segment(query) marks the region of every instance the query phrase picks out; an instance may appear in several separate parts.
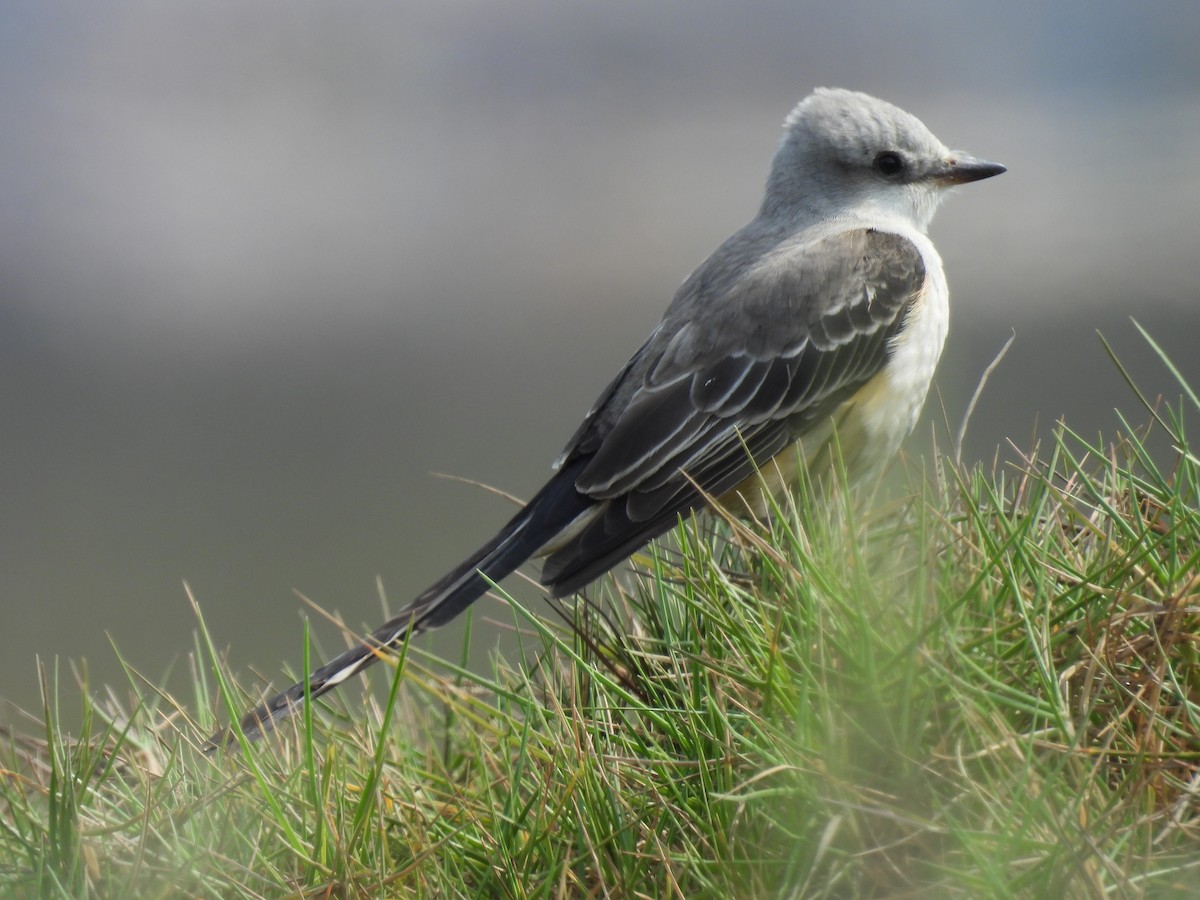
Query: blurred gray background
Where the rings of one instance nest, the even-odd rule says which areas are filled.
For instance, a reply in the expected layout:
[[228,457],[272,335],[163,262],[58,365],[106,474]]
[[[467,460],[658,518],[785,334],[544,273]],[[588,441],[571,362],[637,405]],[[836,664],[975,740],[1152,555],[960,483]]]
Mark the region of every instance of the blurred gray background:
[[[1008,438],[1024,446],[1061,416],[1084,434],[1116,432],[1115,404],[1145,420],[1100,346],[1098,328],[1116,345],[1149,394],[1179,392],[1128,322],[1136,315],[1196,382],[1200,260],[1200,4],[1190,0],[1149,4],[912,2],[610,2],[66,3],[8,0],[0,18],[0,697],[36,708],[35,660],[87,660],[94,686],[120,678],[110,640],[144,673],[183,689],[194,621],[181,582],[188,580],[231,663],[278,679],[284,663],[300,667],[302,592],[356,624],[378,624],[377,576],[397,606],[492,533],[512,508],[478,488],[430,477],[444,471],[529,496],[592,399],[657,320],[679,282],[727,235],[753,216],[784,115],[817,84],[864,89],[914,112],[946,143],[1008,164],[1010,173],[952,197],[931,229],[949,270],[954,308],[950,343],[937,382],[955,424],[983,368],[1015,329],[1017,342],[989,384],[969,436],[967,457],[990,460]],[[937,417],[935,398],[908,452],[919,453]],[[316,623],[325,647],[340,645],[335,628]]]

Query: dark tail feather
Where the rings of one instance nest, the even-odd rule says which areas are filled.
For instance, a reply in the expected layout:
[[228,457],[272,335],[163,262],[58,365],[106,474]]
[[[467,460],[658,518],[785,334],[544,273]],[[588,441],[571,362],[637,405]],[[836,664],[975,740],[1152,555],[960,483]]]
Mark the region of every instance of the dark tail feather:
[[[503,579],[535,554],[545,544],[591,507],[594,501],[574,489],[578,463],[559,471],[539,492],[496,536],[359,644],[312,672],[306,680],[297,683],[247,713],[241,720],[241,730],[251,740],[272,729],[276,722],[299,710],[307,693],[315,699],[372,665],[384,651],[398,646],[409,634],[418,634],[449,622],[490,589],[491,583]],[[234,739],[224,728],[211,738],[205,748],[209,753]]]

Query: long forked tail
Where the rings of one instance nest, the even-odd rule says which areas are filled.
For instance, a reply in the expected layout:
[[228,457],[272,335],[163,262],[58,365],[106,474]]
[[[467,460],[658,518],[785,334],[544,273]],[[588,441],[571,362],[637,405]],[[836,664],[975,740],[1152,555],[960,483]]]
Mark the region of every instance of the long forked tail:
[[[448,623],[489,590],[492,583],[506,577],[590,508],[595,502],[575,489],[576,464],[558,471],[533,499],[485,545],[426,590],[363,641],[312,672],[308,677],[259,705],[241,718],[241,731],[251,740],[272,729],[278,721],[301,709],[307,695],[314,699],[363,671],[388,650],[396,647],[406,638]],[[205,749],[210,752],[234,740],[233,734],[224,728],[211,737]]]

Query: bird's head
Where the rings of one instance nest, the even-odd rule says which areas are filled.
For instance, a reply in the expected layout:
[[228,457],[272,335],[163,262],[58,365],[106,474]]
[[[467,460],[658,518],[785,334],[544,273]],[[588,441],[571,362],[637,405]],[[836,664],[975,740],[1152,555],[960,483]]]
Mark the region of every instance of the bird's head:
[[1000,174],[1006,167],[946,148],[917,117],[867,94],[841,89],[819,88],[797,105],[787,118],[782,139],[773,164],[763,208],[764,216],[798,216],[809,221],[837,215],[896,216],[924,232],[947,188]]

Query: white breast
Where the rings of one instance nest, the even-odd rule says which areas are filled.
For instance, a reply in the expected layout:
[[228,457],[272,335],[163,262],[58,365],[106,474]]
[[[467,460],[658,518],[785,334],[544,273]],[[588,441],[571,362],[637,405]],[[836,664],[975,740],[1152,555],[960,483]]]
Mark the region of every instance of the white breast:
[[925,284],[921,294],[909,311],[905,326],[892,344],[892,353],[887,366],[847,403],[838,430],[844,453],[848,447],[857,451],[853,472],[860,477],[879,468],[891,458],[914,427],[924,404],[947,334],[949,317],[948,290],[940,257],[930,241],[922,234],[907,234],[921,252],[926,272]]

